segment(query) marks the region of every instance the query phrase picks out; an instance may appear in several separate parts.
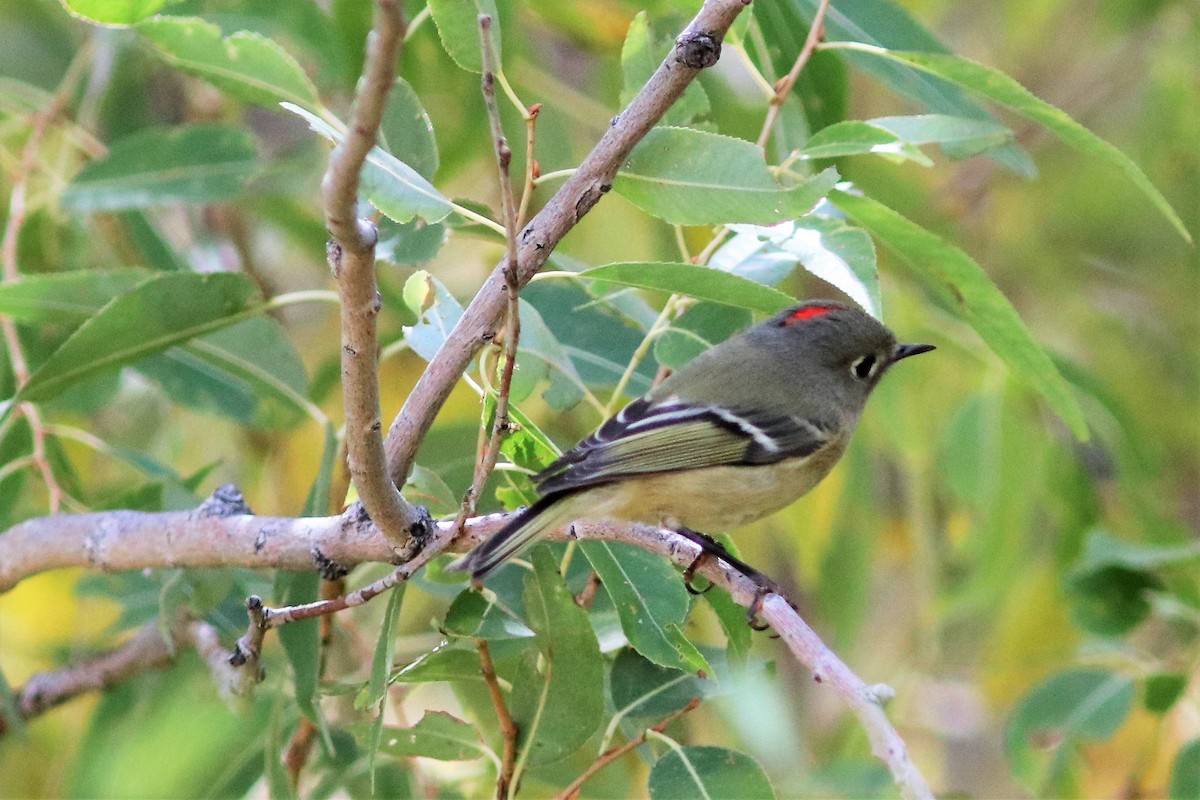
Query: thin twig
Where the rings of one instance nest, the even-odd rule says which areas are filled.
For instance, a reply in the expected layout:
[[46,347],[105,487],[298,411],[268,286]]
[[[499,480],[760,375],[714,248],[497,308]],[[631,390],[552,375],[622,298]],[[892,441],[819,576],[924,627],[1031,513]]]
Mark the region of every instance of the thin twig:
[[824,18],[831,0],[820,0],[806,39],[797,58],[788,74],[776,83],[763,126],[757,141],[758,147],[765,149],[769,136],[783,105],[790,94],[799,75],[811,57],[824,34]]
[[556,800],[567,800],[576,797],[583,783],[607,766],[622,756],[638,747],[645,742],[649,732],[662,733],[671,723],[700,706],[700,698],[693,698],[687,705],[664,718],[662,721],[621,745],[611,748],[598,756],[591,765],[560,793],[556,796]]
[[[634,147],[661,118],[701,70],[716,63],[720,53],[721,38],[747,5],[745,0],[708,0],[677,41],[671,53],[571,176],[519,234],[516,267],[518,283],[524,286],[542,267],[557,244],[610,189],[616,174]],[[385,441],[391,479],[402,486],[411,468],[413,457],[438,412],[477,351],[491,339],[507,305],[508,255],[488,278],[427,367],[392,424]]]
[[505,288],[507,299],[507,308],[504,339],[504,360],[491,427],[486,445],[479,453],[471,485],[463,501],[456,523],[459,527],[475,514],[482,489],[495,465],[503,439],[508,432],[509,399],[520,333],[519,300],[520,284],[517,273],[517,250],[518,212],[512,186],[510,171],[512,152],[504,133],[495,94],[495,74],[494,47],[490,16],[482,15],[478,19],[480,30],[483,68],[482,88],[496,159],[506,237]]
[[[88,45],[72,61],[48,105],[33,117],[30,134],[22,149],[18,168],[13,178],[7,218],[0,247],[4,283],[20,281],[20,270],[17,262],[20,233],[27,216],[27,191],[29,179],[37,172],[37,160],[41,143],[51,126],[67,108],[90,57],[91,49]],[[56,479],[46,451],[47,432],[38,409],[33,403],[24,402],[16,408],[28,423],[32,441],[32,459],[47,489],[50,513],[55,514],[60,510],[63,494]],[[28,382],[30,373],[15,321],[6,316],[0,316],[0,327],[18,392]]]
[[479,654],[481,672],[493,703],[503,740],[503,751],[501,765],[497,775],[496,794],[497,800],[506,800],[512,792],[512,781],[515,765],[518,730],[505,702],[490,651],[490,646],[486,640],[480,640],[476,643]]
[[[147,623],[132,638],[108,652],[86,661],[57,670],[35,674],[15,694],[15,709],[23,720],[28,720],[86,693],[104,691],[119,683],[147,671],[164,668],[174,662],[181,647],[193,646],[208,663],[219,683],[226,686],[229,652],[220,648],[217,631],[208,623],[182,618],[167,636],[156,621]],[[0,737],[10,727],[0,712]]]
[[413,528],[422,518],[420,512],[408,504],[389,478],[381,436],[382,423],[379,396],[377,318],[381,305],[375,277],[375,248],[379,232],[370,220],[358,218],[356,210],[360,173],[369,151],[374,147],[388,93],[394,83],[397,58],[405,27],[397,0],[377,0],[373,28],[368,37],[364,73],[352,105],[345,138],[331,152],[322,185],[324,212],[331,239],[327,248],[328,261],[337,279],[341,306],[342,384],[346,421],[347,464],[364,508],[397,549],[407,548]]
[[526,126],[526,153],[525,180],[517,217],[517,229],[524,226],[533,192],[536,187],[536,182],[540,176],[540,166],[535,157],[535,142],[537,121],[542,107],[542,103],[536,103],[529,107],[525,118]]

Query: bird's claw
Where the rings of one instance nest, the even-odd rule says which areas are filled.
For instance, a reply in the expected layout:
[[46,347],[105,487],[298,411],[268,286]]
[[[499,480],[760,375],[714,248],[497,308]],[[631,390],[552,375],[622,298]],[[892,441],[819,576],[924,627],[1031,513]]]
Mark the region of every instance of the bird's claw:
[[684,585],[688,593],[694,595],[700,595],[710,590],[714,585],[710,582],[702,589],[697,589],[694,584],[695,572],[698,567],[710,554],[703,549],[685,570],[683,574]]

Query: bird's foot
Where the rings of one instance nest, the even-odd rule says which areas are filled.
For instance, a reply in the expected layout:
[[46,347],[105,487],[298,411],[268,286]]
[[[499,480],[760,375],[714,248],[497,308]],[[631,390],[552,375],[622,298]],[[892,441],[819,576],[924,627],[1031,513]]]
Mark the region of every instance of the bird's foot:
[[711,589],[713,585],[710,581],[703,589],[696,589],[694,582],[696,569],[702,564],[705,559],[709,558],[712,554],[702,549],[701,551],[686,569],[683,574],[684,585],[689,594],[697,595],[703,594]]

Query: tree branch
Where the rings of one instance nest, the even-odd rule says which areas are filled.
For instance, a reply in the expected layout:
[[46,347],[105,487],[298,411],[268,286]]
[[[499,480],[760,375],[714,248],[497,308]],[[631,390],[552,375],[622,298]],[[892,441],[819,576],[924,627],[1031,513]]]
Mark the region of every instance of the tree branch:
[[[714,65],[719,57],[722,37],[750,0],[707,0],[701,10],[676,41],[674,49],[562,187],[519,234],[516,277],[522,287],[538,272],[559,242],[610,189],[616,173],[636,144],[649,132],[702,69]],[[384,443],[391,479],[397,486],[404,483],[411,468],[413,456],[437,414],[476,352],[491,338],[507,304],[505,257],[485,282],[422,375],[391,426]]]
[[[87,661],[58,670],[35,674],[15,695],[15,708],[22,719],[30,719],[86,693],[106,690],[119,683],[147,671],[163,668],[174,662],[181,647],[192,647],[204,658],[222,690],[222,694],[240,694],[243,672],[230,663],[231,653],[221,647],[216,629],[206,622],[183,619],[167,637],[156,622],[147,623],[130,640],[108,652]],[[8,724],[0,712],[0,737],[7,731]]]
[[[105,570],[180,567],[238,566],[295,570],[348,568],[367,561],[394,561],[395,554],[385,537],[368,519],[340,517],[297,519],[199,513],[195,512],[146,513],[123,511],[45,517],[24,522],[0,536],[0,591],[6,591],[23,578],[48,569],[71,566]],[[763,601],[762,616],[821,684],[830,686],[851,708],[867,732],[874,753],[888,766],[906,798],[929,798],[933,796],[916,766],[909,759],[906,747],[882,709],[885,689],[868,686],[831,652],[784,598],[771,594]],[[697,546],[669,530],[642,524],[584,520],[553,532],[551,540],[597,539],[627,543],[669,558],[680,567],[690,566],[701,552]],[[441,551],[465,552],[499,530],[510,518],[506,513],[470,519],[459,533],[451,521],[439,521],[433,538],[416,558],[389,576],[388,587],[408,576]],[[754,602],[757,585],[721,560],[705,558],[696,571],[747,608]],[[269,616],[268,625],[286,623]],[[342,609],[365,601],[341,603]]]
[[364,74],[356,93],[345,138],[333,150],[321,185],[326,225],[331,238],[327,247],[328,261],[338,283],[341,312],[341,356],[348,468],[364,508],[396,549],[406,546],[413,528],[422,522],[422,514],[405,501],[388,474],[381,436],[382,425],[378,381],[377,317],[381,307],[375,276],[375,248],[379,234],[372,221],[357,218],[356,208],[360,173],[369,151],[374,147],[388,94],[394,82],[396,63],[405,28],[397,0],[377,0],[372,33],[368,36]]

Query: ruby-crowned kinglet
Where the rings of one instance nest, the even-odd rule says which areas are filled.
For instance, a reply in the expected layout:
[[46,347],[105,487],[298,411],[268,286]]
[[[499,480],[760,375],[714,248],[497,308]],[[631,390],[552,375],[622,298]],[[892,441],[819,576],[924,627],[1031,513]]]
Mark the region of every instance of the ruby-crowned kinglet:
[[694,531],[723,531],[761,518],[792,503],[825,477],[844,452],[869,395],[884,373],[899,360],[935,349],[929,344],[900,344],[885,326],[861,310],[824,300],[809,302],[779,314],[704,352],[602,425],[533,479],[542,497],[449,569],[470,571],[477,582],[541,534],[579,519],[612,519],[644,522],[677,529],[699,544]]

